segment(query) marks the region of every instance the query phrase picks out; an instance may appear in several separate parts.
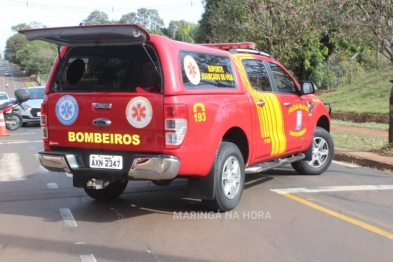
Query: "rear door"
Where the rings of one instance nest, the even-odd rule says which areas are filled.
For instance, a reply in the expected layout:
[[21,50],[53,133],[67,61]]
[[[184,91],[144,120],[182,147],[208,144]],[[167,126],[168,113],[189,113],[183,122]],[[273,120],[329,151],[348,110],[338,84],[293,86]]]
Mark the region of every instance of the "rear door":
[[[28,40],[44,40],[58,45],[71,47],[68,51],[60,60],[60,66],[54,66],[58,70],[53,72],[52,82],[48,83],[46,88],[47,100],[48,142],[51,147],[79,149],[112,150],[118,150],[144,152],[162,152],[164,143],[163,134],[163,96],[162,91],[157,93],[145,92],[139,94],[137,86],[147,87],[148,83],[142,83],[143,79],[152,80],[145,77],[146,72],[142,70],[146,63],[155,63],[153,69],[161,76],[161,71],[158,56],[153,48],[144,44],[149,38],[148,33],[142,28],[136,25],[98,25],[87,26],[22,30]],[[162,87],[162,80],[159,76],[157,85]]]

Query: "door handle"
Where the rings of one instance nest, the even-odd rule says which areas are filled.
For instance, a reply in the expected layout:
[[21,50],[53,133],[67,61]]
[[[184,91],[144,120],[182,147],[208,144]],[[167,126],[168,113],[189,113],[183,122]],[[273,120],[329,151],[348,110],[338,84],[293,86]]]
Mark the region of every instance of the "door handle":
[[288,107],[291,106],[291,103],[287,102],[284,102],[284,106]]
[[265,104],[265,102],[263,101],[258,101],[256,104],[259,106],[264,106]]

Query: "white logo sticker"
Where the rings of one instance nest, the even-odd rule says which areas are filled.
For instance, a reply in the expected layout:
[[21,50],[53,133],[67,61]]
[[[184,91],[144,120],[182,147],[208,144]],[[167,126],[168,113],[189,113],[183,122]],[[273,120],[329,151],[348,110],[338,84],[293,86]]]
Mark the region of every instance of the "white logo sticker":
[[69,95],[64,95],[66,96],[63,96],[57,101],[55,110],[57,119],[63,124],[65,125],[69,125],[73,124],[76,120],[78,116],[79,110],[78,104],[75,98]]
[[153,112],[153,110],[150,101],[144,97],[139,96],[134,98],[128,103],[128,104],[126,108],[126,117],[128,121],[133,127],[138,128],[143,128],[147,126],[150,122],[152,118]]
[[186,75],[189,80],[192,84],[197,85],[200,83],[201,77],[199,68],[196,62],[192,56],[188,55],[187,54],[184,58],[183,65],[184,63],[184,70],[186,73]]

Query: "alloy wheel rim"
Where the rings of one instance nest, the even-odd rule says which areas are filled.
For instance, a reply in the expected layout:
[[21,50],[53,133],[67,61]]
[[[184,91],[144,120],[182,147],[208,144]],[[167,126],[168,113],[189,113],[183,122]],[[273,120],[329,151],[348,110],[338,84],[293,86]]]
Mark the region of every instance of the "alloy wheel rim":
[[329,147],[327,142],[324,138],[320,137],[314,137],[313,142],[312,156],[312,160],[308,161],[307,160],[308,165],[314,168],[318,168],[324,165],[328,158],[329,152]]
[[224,194],[227,199],[232,199],[238,194],[240,187],[240,179],[241,177],[240,166],[239,162],[236,157],[232,156],[225,161],[225,162],[223,166],[222,173],[222,187]]

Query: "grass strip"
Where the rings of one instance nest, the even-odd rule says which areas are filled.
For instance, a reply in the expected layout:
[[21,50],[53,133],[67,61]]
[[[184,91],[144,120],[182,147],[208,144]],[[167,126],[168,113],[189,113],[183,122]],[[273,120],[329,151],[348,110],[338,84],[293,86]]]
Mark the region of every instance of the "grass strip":
[[357,123],[349,121],[345,121],[333,119],[331,119],[331,124],[334,125],[340,126],[353,127],[371,129],[375,130],[388,131],[389,129],[389,124],[380,123],[372,122]]
[[335,146],[345,148],[366,151],[379,151],[384,150],[389,147],[388,139],[384,139],[371,137],[359,135],[352,135],[341,133],[336,132],[332,132],[331,135],[332,135]]

